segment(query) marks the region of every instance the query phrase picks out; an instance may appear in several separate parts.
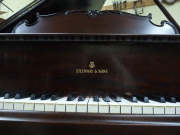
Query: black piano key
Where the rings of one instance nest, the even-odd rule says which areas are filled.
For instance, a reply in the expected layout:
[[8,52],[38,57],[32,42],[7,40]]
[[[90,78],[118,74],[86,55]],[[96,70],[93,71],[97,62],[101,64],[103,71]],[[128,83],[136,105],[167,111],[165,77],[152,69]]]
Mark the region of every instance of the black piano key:
[[84,101],[86,97],[84,97],[86,96],[82,94],[78,97],[78,101]]
[[93,101],[98,102],[99,102],[99,98],[98,94],[95,94],[93,98]]
[[15,99],[20,99],[27,98],[31,96],[31,93],[19,93],[15,95]]
[[41,100],[45,100],[50,99],[53,94],[44,94],[41,96]]
[[138,100],[145,103],[149,103],[149,101],[148,97],[141,95],[134,94],[134,95],[137,99]]
[[67,100],[68,101],[72,101],[77,97],[77,93],[73,93],[73,94],[68,95]]
[[110,97],[109,96],[105,94],[103,97],[103,100],[106,102],[110,102]]
[[164,97],[163,96],[159,96],[152,95],[148,96],[149,98],[150,99],[157,102],[164,103],[166,102]]
[[16,98],[15,97],[15,95],[18,93],[6,93],[4,97],[4,99]]
[[165,101],[173,103],[176,103],[176,98],[172,96],[165,96],[164,95]]
[[124,94],[124,98],[129,101],[135,103],[137,103],[137,98],[135,96]]
[[51,100],[54,101],[59,99],[62,98],[62,93],[57,93],[59,94],[55,94],[51,96]]
[[114,100],[116,102],[121,102],[121,100],[120,96],[118,96],[114,94],[111,95],[112,100]]
[[30,100],[33,100],[40,99],[43,94],[46,94],[44,93],[39,93],[35,94],[31,94]]

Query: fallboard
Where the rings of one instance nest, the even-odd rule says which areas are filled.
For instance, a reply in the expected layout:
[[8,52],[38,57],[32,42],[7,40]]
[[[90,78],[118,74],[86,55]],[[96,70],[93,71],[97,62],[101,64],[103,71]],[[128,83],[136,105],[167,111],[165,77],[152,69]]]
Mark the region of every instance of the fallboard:
[[109,94],[111,93],[120,94],[128,92],[147,95],[152,94],[167,95],[180,94],[180,63],[179,61],[180,57],[179,42],[173,42],[145,41],[141,40],[129,41],[87,41],[65,41],[52,39],[50,40],[38,40],[38,36],[31,41],[27,41],[23,38],[16,39],[14,35],[11,40],[1,40],[0,47],[0,92],[55,92],[53,93],[61,92],[65,94],[74,92],[85,93],[86,95],[99,94]]

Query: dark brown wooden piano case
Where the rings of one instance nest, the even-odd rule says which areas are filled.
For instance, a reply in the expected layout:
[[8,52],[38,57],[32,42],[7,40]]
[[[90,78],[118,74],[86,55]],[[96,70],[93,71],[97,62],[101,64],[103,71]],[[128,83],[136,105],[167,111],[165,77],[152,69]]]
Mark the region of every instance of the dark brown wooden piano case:
[[[16,26],[11,34],[0,34],[0,92],[47,93],[62,93],[66,95],[74,92],[83,93],[89,96],[96,94],[109,94],[113,93],[121,95],[126,92],[145,95],[180,95],[180,49],[179,51],[180,39],[179,32],[173,24],[169,22],[164,22],[159,26],[153,24],[149,21],[150,17],[141,17],[115,11],[106,11],[100,12],[93,10],[88,12],[84,11],[80,11],[64,12],[46,17],[44,16],[39,16],[39,20],[33,24],[29,24],[23,20]],[[0,124],[1,134],[9,135],[16,134],[24,134],[29,135],[36,134],[40,135],[71,134],[96,134],[100,135],[119,134],[165,134],[180,135],[180,115],[156,115],[133,114],[129,115],[125,114],[101,113],[76,113],[33,111],[26,111],[8,110],[2,109],[0,112]]]

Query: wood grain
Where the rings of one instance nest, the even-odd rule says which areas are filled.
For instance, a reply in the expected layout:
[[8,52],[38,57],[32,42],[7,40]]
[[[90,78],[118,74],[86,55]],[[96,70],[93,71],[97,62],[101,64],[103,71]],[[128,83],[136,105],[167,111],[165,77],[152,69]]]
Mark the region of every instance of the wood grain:
[[[65,93],[78,92],[82,92],[92,95],[90,94],[100,93],[100,94],[112,92],[119,94],[126,92],[133,92],[141,94],[180,94],[179,88],[180,86],[180,64],[179,59],[180,59],[178,46],[177,44],[151,43],[137,43],[99,42],[78,42],[74,43],[70,42],[48,42],[2,42],[0,47],[1,53],[0,59],[1,63],[0,70],[0,89],[7,92],[10,91],[21,91],[25,92],[29,91],[36,92],[61,92]],[[75,69],[90,69],[89,65],[92,60],[95,64],[95,69],[103,69],[108,70],[108,74],[89,74],[85,73],[77,74]]]
[[58,113],[36,112],[22,112],[0,111],[0,118],[1,134],[10,134],[17,135],[21,132],[21,135],[31,135],[35,134],[42,135],[55,135],[59,133],[63,135],[69,135],[73,134],[74,135],[85,134],[89,135],[93,134],[98,135],[105,135],[121,133],[122,135],[133,134],[138,134],[140,135],[146,133],[147,135],[160,134],[166,135],[170,134],[177,135],[179,134],[180,118],[179,116],[167,115],[168,116],[152,115],[118,115],[110,114],[112,115],[104,114],[86,114],[78,113],[80,114],[68,113]]
[[74,33],[89,34],[110,34],[108,35],[115,34],[177,34],[177,31],[175,27],[172,26],[174,25],[163,20],[159,26],[154,24],[150,21],[151,17],[151,15],[147,16],[139,16],[122,12],[112,11],[102,11],[100,12],[95,10],[87,11],[83,11],[73,10],[75,11],[70,11],[58,13],[53,15],[43,16],[39,15],[38,20],[39,21],[32,23],[34,24],[29,24],[25,21],[20,22],[14,29],[13,33],[59,33],[64,34],[62,33],[70,34]]

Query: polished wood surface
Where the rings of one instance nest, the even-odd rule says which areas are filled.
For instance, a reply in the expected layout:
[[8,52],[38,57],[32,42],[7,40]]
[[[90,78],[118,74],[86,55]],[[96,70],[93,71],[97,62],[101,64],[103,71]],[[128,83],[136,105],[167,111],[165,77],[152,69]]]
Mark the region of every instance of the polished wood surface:
[[91,135],[107,135],[111,134],[114,135],[118,134],[127,135],[133,134],[144,135],[144,134],[149,135],[159,134],[166,135],[179,135],[180,120],[180,116],[176,116],[170,115],[166,116],[160,115],[129,115],[99,114],[65,113],[58,113],[36,112],[22,112],[0,111],[1,120],[0,125],[2,130],[0,134],[13,134],[17,135],[20,133],[24,135],[31,135],[35,134],[42,135],[54,135],[58,134],[67,135],[84,135],[82,134]]
[[[8,42],[2,43],[0,47],[1,53],[0,62],[1,60],[0,75],[0,83],[1,81],[0,89],[7,92],[10,91],[17,91],[26,92],[30,91],[35,92],[59,92],[59,91],[67,93],[76,92],[91,94],[100,93],[100,94],[112,92],[119,94],[129,91],[130,92],[135,92],[141,94],[180,94],[179,88],[180,86],[180,72],[179,68],[180,66],[179,44],[170,44],[140,43],[136,44],[130,43],[106,42],[99,43],[97,42],[76,42],[78,43],[70,42]],[[108,70],[108,73],[101,73],[97,74],[93,73],[77,73],[76,69],[90,69],[89,65],[92,60],[95,65],[94,70]]]
[[39,20],[31,24],[26,21],[21,22],[14,28],[13,32],[16,33],[81,33],[85,34],[90,33],[113,34],[178,34],[178,32],[171,22],[162,21],[160,26],[154,24],[150,21],[151,17],[151,13],[149,16],[140,16],[117,11],[99,11],[95,10],[85,11],[80,11],[76,10],[78,11],[68,11],[55,14],[51,15],[43,16],[39,15],[38,19]]

